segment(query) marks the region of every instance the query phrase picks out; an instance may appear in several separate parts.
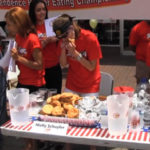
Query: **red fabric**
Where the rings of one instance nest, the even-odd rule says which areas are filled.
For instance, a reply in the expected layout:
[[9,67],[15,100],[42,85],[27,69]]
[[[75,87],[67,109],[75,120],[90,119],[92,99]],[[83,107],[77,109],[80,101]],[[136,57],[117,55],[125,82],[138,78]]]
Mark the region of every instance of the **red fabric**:
[[85,58],[86,58],[89,60],[97,60],[97,62],[96,69],[92,71],[87,70],[87,69],[76,60],[75,60],[68,56],[69,68],[67,78],[66,86],[67,88],[77,92],[84,93],[94,93],[99,91],[99,85],[101,77],[100,74],[100,70],[99,59],[103,58],[102,57],[102,55],[100,45],[97,38],[95,34],[87,30],[81,29],[81,32],[79,37],[75,42],[76,46],[76,50],[83,54]]
[[117,86],[119,87],[115,87],[114,90],[115,93],[123,93],[130,92],[134,92],[134,88],[127,86]]
[[[20,84],[27,85],[40,86],[45,85],[45,81],[44,77],[45,71],[43,70],[38,70],[32,69],[26,66],[19,62],[17,62],[20,73],[18,79]],[[29,60],[33,61],[33,57],[32,55],[35,48],[40,48],[41,50],[41,46],[38,38],[36,34],[34,34],[30,33],[26,38],[24,38],[18,35],[16,35],[16,40],[18,48],[19,53],[24,57]]]
[[[50,68],[57,65],[59,63],[60,49],[57,43],[56,42],[52,42],[48,44],[47,44],[45,48],[43,48],[42,53],[43,53],[45,68]],[[40,38],[43,38],[41,37],[46,35],[45,25],[43,24],[41,25],[37,25],[36,27],[39,39]]]
[[145,61],[146,58],[147,44],[150,40],[150,25],[148,24],[146,23],[148,22],[143,21],[139,23],[132,28],[130,35],[130,39],[129,41],[130,45],[132,45],[136,46],[136,59],[139,60]]

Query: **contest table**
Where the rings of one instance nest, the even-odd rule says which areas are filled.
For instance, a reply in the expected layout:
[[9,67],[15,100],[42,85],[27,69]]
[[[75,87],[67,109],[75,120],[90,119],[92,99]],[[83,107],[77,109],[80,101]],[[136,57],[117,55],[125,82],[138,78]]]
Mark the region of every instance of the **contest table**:
[[68,127],[66,135],[52,134],[48,133],[41,133],[37,130],[36,130],[34,125],[33,127],[34,122],[30,122],[24,125],[20,126],[13,126],[9,120],[8,122],[7,122],[1,126],[1,133],[4,135],[9,136],[13,136],[25,138],[39,139],[43,140],[60,142],[77,144],[92,145],[98,146],[113,147],[124,147],[129,148],[146,150],[150,150],[150,133],[141,131],[137,132],[127,132],[125,135],[121,136],[113,136],[108,133],[108,129],[96,128],[75,127],[68,126]]

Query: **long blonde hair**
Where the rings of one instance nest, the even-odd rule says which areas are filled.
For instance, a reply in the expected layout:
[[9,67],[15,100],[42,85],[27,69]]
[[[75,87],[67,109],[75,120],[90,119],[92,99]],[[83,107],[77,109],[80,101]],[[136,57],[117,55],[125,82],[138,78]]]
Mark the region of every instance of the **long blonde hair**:
[[30,33],[36,33],[36,30],[26,11],[20,7],[13,7],[15,8],[11,8],[7,13],[6,11],[5,18],[9,20],[15,24],[18,31],[18,35],[19,34],[24,37],[28,35]]

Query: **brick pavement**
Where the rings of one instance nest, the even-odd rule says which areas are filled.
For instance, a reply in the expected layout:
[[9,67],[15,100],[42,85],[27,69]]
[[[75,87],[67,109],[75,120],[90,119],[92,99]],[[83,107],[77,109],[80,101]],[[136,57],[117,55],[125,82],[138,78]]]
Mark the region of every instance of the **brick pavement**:
[[[118,49],[117,48],[113,48],[107,49],[109,48],[103,48],[103,58],[101,61],[101,71],[104,71],[110,73],[114,78],[114,87],[122,85],[131,86],[135,88],[136,84],[134,76],[135,72],[135,57],[133,56],[121,56]],[[24,146],[24,141],[21,139],[13,137],[5,137],[4,143],[3,146],[3,150],[22,150],[22,149]],[[84,150],[86,149],[87,150],[90,148],[86,146],[75,145],[73,149]],[[65,68],[63,71],[63,89],[66,81],[65,79],[67,70]],[[104,150],[104,148],[100,148],[100,147],[96,149],[99,150]]]
[[122,67],[118,66],[111,65],[107,66],[103,65],[101,67],[101,71],[105,71],[111,74],[114,78],[114,87],[117,86],[130,86],[134,88],[135,88],[136,84],[136,81],[134,76],[135,72],[135,66],[120,66]]

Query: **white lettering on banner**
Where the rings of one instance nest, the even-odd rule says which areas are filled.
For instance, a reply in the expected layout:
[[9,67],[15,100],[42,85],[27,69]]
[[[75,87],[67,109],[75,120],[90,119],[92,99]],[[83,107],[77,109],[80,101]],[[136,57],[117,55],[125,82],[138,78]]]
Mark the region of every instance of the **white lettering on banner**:
[[[75,1],[73,0],[52,0],[52,3],[53,7],[71,6],[69,7],[73,8],[75,7]],[[94,4],[98,4],[99,5],[103,3],[107,3],[115,1],[115,2],[118,0],[76,0],[76,3],[79,5],[83,5]]]
[[[51,5],[50,4],[49,0],[44,0],[47,6]],[[29,6],[32,0],[28,0],[28,6]]]
[[69,125],[68,124],[58,123],[48,122],[34,121],[32,127],[31,131],[41,133],[46,133],[44,134],[50,133],[48,134],[62,135],[66,135],[67,131]]
[[54,7],[63,6],[70,6],[70,7],[74,8],[75,4],[74,5],[74,0],[52,0],[52,4]]
[[0,0],[0,6],[16,6],[25,7],[26,5],[26,1],[24,0]]
[[96,4],[100,5],[100,4],[104,3],[108,2],[106,3],[112,2],[117,0],[77,0],[77,4],[79,5],[92,4]]
[[99,4],[99,1],[102,1],[100,0],[77,0],[77,4],[79,5],[88,4],[95,4],[95,3]]

